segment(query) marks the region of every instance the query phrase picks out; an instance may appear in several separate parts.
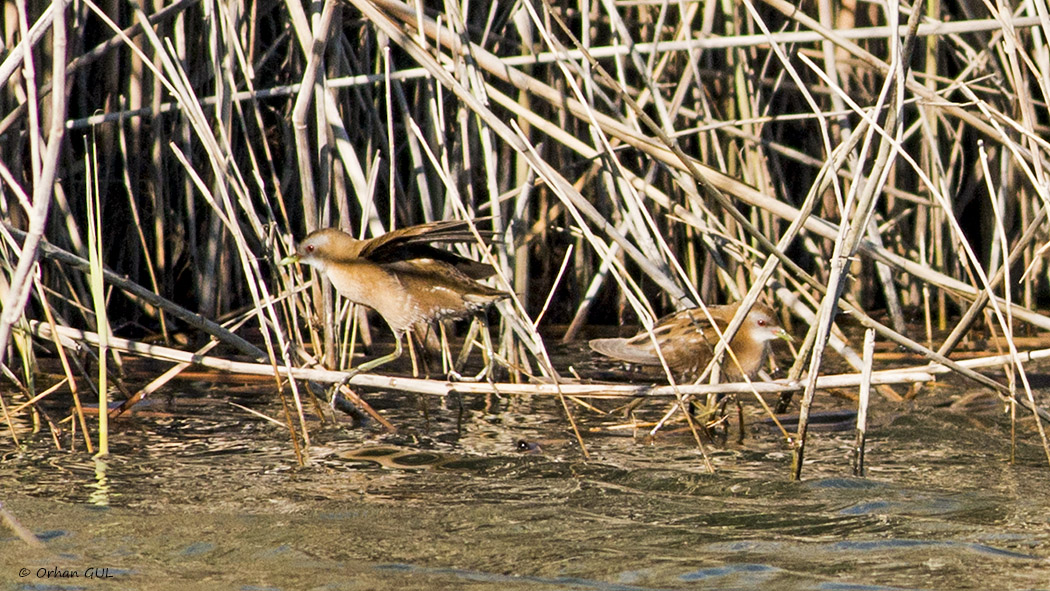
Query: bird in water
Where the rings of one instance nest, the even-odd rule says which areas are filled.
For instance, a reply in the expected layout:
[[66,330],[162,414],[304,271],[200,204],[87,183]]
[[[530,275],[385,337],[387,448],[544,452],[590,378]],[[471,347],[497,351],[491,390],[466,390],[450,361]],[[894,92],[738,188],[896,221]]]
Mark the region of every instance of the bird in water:
[[[606,357],[641,365],[661,365],[656,348],[658,346],[669,368],[679,376],[694,376],[703,371],[712,359],[720,338],[702,308],[690,308],[661,318],[652,329],[652,338],[647,330],[629,338],[603,338],[589,341],[590,348]],[[776,339],[791,341],[791,337],[778,323],[772,309],[763,304],[754,304],[729,345],[738,363],[733,362],[728,352],[722,357],[721,366],[724,375],[731,381],[741,381],[743,374],[753,379],[767,361],[770,353],[770,342]],[[720,331],[724,332],[739,307],[739,301],[732,304],[706,307]]]
[[[371,239],[359,240],[334,227],[313,231],[299,243],[295,253],[281,260],[280,265],[289,265],[297,262],[311,266],[325,274],[337,292],[349,301],[369,307],[383,317],[395,336],[395,352],[359,365],[355,372],[368,371],[402,356],[402,337],[412,329],[422,329],[439,320],[461,318],[480,313],[493,303],[508,297],[509,293],[482,284],[477,281],[495,274],[492,267],[437,247],[432,244],[472,243],[478,240],[466,220],[447,220],[405,227]],[[482,240],[491,239],[491,233],[481,232]]]

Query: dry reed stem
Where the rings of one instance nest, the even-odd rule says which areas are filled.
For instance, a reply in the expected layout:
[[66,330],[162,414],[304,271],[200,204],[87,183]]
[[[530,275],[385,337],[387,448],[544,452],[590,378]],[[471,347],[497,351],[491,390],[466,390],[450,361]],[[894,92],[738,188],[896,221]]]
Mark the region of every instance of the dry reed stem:
[[32,548],[40,550],[45,549],[46,545],[28,528],[23,525],[9,510],[0,503],[0,520],[20,539],[27,545]]
[[[497,391],[502,394],[565,395],[593,398],[615,398],[627,396],[673,397],[680,394],[750,392],[771,393],[802,389],[802,383],[796,380],[776,380],[769,382],[676,385],[670,386],[614,384],[544,383],[535,384],[458,382],[369,374],[314,368],[278,367],[276,373],[271,365],[190,353],[172,348],[113,337],[110,346],[125,353],[176,363],[188,363],[217,370],[248,375],[276,376],[327,383],[342,383],[357,386],[407,391],[425,394],[446,394],[453,392],[484,394]],[[932,381],[935,375],[952,372],[950,368],[937,364],[872,372],[872,384],[893,384]],[[58,336],[70,347],[80,341],[95,346],[99,342],[97,333],[59,326]],[[818,381],[821,388],[858,387],[863,377],[860,373],[835,376],[821,376]],[[1010,355],[967,359],[959,363],[969,368],[999,366]],[[1017,357],[1022,363],[1050,358],[1050,349],[1022,353]],[[52,338],[51,327],[31,320],[29,329],[34,336]]]

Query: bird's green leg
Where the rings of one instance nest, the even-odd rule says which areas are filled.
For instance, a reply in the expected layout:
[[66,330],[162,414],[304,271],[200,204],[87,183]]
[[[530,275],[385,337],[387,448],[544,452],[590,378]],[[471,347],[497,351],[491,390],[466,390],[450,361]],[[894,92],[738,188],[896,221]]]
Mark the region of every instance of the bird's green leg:
[[358,374],[368,371],[391,361],[395,360],[401,356],[403,352],[402,345],[402,335],[395,334],[395,350],[390,354],[364,363],[348,371],[346,376],[332,391],[330,402],[332,409],[336,410],[336,396],[341,386],[348,384],[350,380]]
[[456,361],[453,365],[449,374],[450,378],[459,381],[471,381],[460,374],[465,366],[469,358],[470,353],[473,349],[479,326],[476,320],[471,322],[468,332],[464,339],[463,344]]
[[351,377],[360,373],[369,371],[375,368],[397,359],[403,354],[402,340],[405,335],[395,334],[395,350],[391,353],[387,355],[371,360],[360,365],[351,372]]
[[[494,350],[492,344],[486,317],[482,314],[476,314],[469,331],[455,369],[449,373],[449,379],[466,382],[479,382],[487,378],[491,382],[492,363],[494,363],[493,354]],[[465,363],[470,351],[474,345],[474,339],[478,331],[481,333],[483,343],[482,354],[484,366],[480,373],[472,377],[460,375],[460,371]]]

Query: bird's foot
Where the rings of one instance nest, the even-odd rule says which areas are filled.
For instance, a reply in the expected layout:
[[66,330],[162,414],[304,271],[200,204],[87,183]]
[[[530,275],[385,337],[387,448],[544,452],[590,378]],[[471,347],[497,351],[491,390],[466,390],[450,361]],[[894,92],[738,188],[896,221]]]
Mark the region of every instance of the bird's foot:
[[333,411],[337,410],[337,402],[339,392],[344,386],[348,387],[350,382],[356,375],[360,373],[360,369],[353,369],[346,372],[345,376],[341,381],[334,384],[331,390],[330,399],[329,403]]
[[453,382],[476,383],[487,381],[491,382],[491,368],[492,370],[491,364],[486,364],[482,370],[477,374],[473,376],[465,376],[455,369],[450,370],[447,375],[447,380]]

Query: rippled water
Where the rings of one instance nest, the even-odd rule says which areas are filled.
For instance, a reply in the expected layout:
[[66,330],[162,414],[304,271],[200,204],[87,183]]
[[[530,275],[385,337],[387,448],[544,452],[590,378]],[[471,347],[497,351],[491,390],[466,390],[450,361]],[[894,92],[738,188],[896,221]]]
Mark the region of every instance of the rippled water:
[[[34,550],[5,530],[0,539],[0,582],[8,589],[618,589],[1050,589],[1050,471],[1029,418],[1019,425],[1018,461],[1010,465],[1009,422],[992,403],[957,412],[928,400],[915,406],[874,403],[865,478],[850,477],[851,433],[813,432],[802,482],[789,480],[790,452],[752,407],[746,441],[706,444],[715,473],[707,473],[691,436],[668,429],[653,441],[608,428],[624,420],[574,407],[591,459],[585,459],[572,436],[559,403],[551,399],[466,397],[462,404],[431,399],[424,413],[416,397],[397,393],[363,393],[400,428],[392,435],[372,427],[311,425],[310,465],[298,468],[285,431],[226,403],[227,391],[218,387],[206,392],[179,391],[172,404],[157,402],[154,415],[121,420],[114,427],[112,456],[102,462],[83,452],[55,451],[46,437],[31,438],[17,450],[6,436],[0,443],[0,502],[47,545]],[[258,399],[237,401],[276,417],[281,410],[271,395],[260,391]],[[824,409],[851,408],[847,401],[824,397]],[[642,408],[653,419],[667,407],[665,400]],[[964,392],[941,387],[942,403]]]

